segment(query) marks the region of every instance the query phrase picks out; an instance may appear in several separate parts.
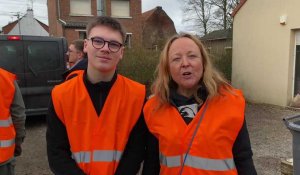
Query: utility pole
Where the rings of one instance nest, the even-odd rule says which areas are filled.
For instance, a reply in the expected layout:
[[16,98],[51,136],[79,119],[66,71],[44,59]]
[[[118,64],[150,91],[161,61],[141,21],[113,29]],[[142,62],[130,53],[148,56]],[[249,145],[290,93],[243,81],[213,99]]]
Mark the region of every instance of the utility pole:
[[22,34],[21,29],[20,21],[21,17],[23,14],[24,13],[18,12],[10,12],[11,15],[10,15],[12,18],[13,20],[13,16],[17,17],[18,28],[19,32],[18,32],[20,36]]
[[20,22],[19,18],[20,20],[20,15],[19,11],[16,15],[18,20],[18,25],[19,31],[19,35],[21,35],[21,31]]

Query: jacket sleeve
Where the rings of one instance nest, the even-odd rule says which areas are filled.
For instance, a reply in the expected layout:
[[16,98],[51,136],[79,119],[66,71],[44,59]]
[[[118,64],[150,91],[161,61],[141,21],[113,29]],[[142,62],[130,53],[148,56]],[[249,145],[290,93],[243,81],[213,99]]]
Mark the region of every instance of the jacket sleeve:
[[127,143],[123,154],[116,171],[115,175],[136,175],[138,172],[141,166],[142,161],[144,160],[145,150],[146,139],[147,129],[144,119],[143,115],[141,114],[137,122],[131,132]]
[[22,144],[25,137],[25,122],[26,118],[25,111],[25,107],[21,92],[17,83],[14,80],[15,92],[15,93],[13,101],[10,108],[11,115],[14,127],[16,131],[16,137],[15,141],[16,145],[15,152],[15,156],[17,156],[21,155],[22,150],[21,148],[21,144]]
[[57,175],[85,175],[85,174],[77,165],[74,159],[71,158],[71,152],[66,129],[64,125],[59,119],[55,111],[52,100],[50,100],[47,118],[47,129],[46,133],[47,149],[48,160],[50,168],[53,173]]
[[257,174],[253,161],[252,157],[253,155],[251,148],[250,140],[246,124],[246,123],[245,119],[242,127],[239,133],[233,146],[233,151],[234,161],[239,175],[257,175]]

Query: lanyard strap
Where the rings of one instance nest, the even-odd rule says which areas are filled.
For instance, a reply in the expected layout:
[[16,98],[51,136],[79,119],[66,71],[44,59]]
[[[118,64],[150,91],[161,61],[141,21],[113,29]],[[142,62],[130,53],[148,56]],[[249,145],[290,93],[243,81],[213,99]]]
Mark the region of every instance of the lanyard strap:
[[189,153],[194,139],[196,135],[201,123],[203,119],[204,115],[206,112],[208,105],[208,99],[206,102],[202,113],[196,127],[191,139],[190,144],[189,142],[188,148],[185,154],[183,162],[180,169],[179,175],[182,175],[184,167],[187,157],[187,156]]

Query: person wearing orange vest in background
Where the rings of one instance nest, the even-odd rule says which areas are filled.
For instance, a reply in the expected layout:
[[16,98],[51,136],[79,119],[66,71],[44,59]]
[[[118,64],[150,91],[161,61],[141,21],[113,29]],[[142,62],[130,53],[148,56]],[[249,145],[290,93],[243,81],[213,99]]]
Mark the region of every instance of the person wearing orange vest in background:
[[207,53],[199,39],[189,34],[182,33],[171,38],[166,44],[161,54],[159,63],[157,67],[157,76],[152,87],[153,96],[145,103],[144,112],[145,121],[151,133],[155,136],[157,144],[156,148],[151,149],[153,154],[159,155],[160,163],[160,175],[236,175],[257,175],[253,162],[250,141],[244,117],[245,101],[241,91],[233,88],[214,68]]
[[21,145],[25,137],[25,121],[26,117],[25,112],[25,107],[20,90],[16,81],[16,76],[13,74],[1,68],[0,69],[0,175],[14,175],[15,159],[16,156],[20,156],[22,151]]
[[[124,48],[124,33],[121,24],[112,17],[100,16],[91,21],[87,26],[87,39],[85,39],[84,50],[88,56],[88,66],[86,71],[77,71],[77,76],[55,87],[52,92],[52,96],[47,117],[47,130],[46,134],[48,159],[50,167],[53,173],[59,175],[136,175],[144,158],[147,134],[149,134],[142,114],[142,110],[145,99],[145,86],[116,73],[116,67],[123,56]],[[148,172],[151,174],[151,168]]]

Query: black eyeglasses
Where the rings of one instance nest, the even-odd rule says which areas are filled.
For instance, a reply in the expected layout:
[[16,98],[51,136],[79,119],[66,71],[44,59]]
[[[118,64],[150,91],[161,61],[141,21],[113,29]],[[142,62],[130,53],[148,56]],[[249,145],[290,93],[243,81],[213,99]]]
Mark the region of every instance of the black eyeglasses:
[[123,45],[123,44],[120,43],[116,41],[109,41],[102,39],[104,38],[98,37],[93,37],[89,39],[93,42],[92,43],[93,47],[97,49],[100,49],[104,47],[106,43],[108,43],[108,47],[111,52],[118,52]]

